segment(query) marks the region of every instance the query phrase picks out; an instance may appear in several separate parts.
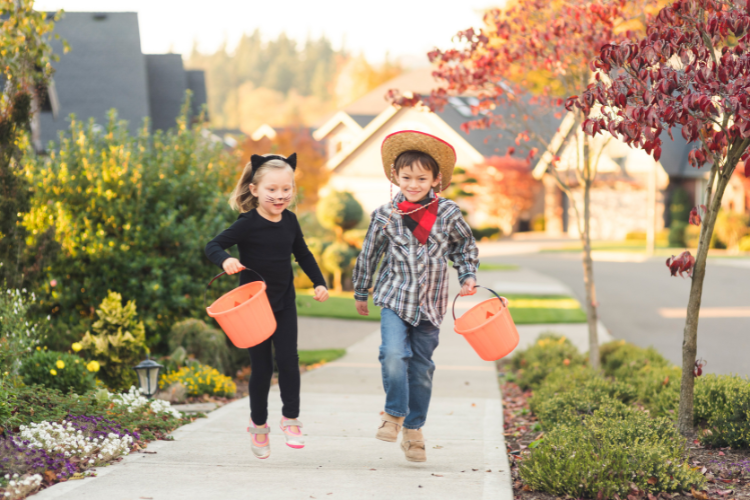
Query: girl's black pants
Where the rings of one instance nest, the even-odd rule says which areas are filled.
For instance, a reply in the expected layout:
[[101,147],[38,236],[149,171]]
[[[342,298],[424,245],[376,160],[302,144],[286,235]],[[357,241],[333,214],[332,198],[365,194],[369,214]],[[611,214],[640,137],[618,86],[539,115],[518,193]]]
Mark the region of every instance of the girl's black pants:
[[290,419],[295,419],[299,416],[300,400],[300,381],[299,360],[297,350],[297,341],[298,331],[296,306],[291,306],[279,311],[274,311],[275,318],[277,323],[277,329],[271,337],[257,346],[249,348],[252,369],[249,384],[249,396],[252,422],[259,426],[265,424],[268,418],[268,399],[274,368],[273,350],[275,350],[275,358],[279,373],[278,380],[283,405],[282,410],[283,416]]

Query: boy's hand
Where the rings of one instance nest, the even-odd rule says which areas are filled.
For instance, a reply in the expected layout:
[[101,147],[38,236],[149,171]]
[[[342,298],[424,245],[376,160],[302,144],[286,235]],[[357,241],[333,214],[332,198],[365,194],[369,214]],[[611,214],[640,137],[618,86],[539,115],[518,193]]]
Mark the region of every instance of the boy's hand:
[[319,302],[325,302],[329,297],[328,291],[326,287],[322,286],[319,286],[314,289],[315,293],[313,299]]
[[464,283],[461,289],[460,294],[461,296],[474,295],[476,292],[476,280],[469,278]]
[[356,301],[356,308],[358,313],[363,316],[369,316],[368,303],[365,301]]
[[239,260],[235,258],[230,257],[223,262],[222,265],[223,268],[228,275],[232,275],[245,269],[245,266],[241,264]]

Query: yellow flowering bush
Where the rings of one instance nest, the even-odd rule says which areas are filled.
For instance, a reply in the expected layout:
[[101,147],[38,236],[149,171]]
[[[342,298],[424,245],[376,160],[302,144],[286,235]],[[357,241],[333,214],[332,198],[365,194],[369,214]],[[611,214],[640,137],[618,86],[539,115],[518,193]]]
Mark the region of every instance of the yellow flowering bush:
[[159,388],[163,389],[178,381],[186,387],[189,396],[200,396],[206,394],[216,396],[225,396],[229,397],[234,395],[236,391],[236,386],[230,377],[223,375],[216,369],[206,365],[202,365],[198,363],[191,363],[191,365],[183,367],[176,371],[161,376],[159,383]]

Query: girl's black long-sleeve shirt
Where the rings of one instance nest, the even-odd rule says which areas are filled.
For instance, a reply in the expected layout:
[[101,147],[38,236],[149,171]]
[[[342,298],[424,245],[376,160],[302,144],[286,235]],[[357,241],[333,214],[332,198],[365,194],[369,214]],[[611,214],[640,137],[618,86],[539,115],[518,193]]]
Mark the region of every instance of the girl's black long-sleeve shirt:
[[[238,220],[208,243],[205,248],[206,256],[220,268],[226,259],[232,257],[224,250],[237,244],[240,255],[239,259],[242,265],[259,273],[264,279],[267,285],[266,292],[273,310],[278,311],[295,305],[295,294],[291,258],[291,254],[315,286],[326,286],[324,278],[314,257],[306,245],[301,229],[295,214],[287,210],[283,212],[280,222],[273,222],[264,218],[254,209],[239,215]],[[243,270],[240,274],[240,285],[259,280],[255,273]]]

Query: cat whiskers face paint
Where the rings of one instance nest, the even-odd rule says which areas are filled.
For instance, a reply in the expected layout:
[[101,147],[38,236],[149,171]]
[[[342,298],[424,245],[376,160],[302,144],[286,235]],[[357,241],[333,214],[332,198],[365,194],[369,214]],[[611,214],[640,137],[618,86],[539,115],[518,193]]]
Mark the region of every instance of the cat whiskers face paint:
[[267,203],[271,204],[275,204],[290,203],[292,199],[292,195],[290,194],[285,196],[279,197],[266,196],[265,201]]

